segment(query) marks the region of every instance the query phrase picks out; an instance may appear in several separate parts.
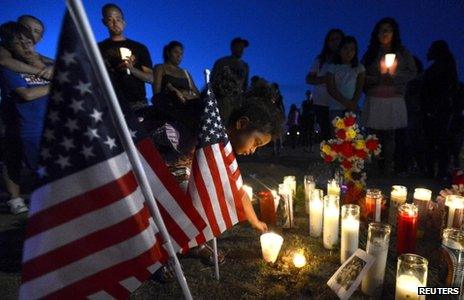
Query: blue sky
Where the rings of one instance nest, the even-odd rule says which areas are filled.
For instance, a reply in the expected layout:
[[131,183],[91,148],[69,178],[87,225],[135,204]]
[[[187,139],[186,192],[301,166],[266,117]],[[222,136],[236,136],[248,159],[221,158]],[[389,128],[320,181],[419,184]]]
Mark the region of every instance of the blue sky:
[[[248,38],[250,45],[243,58],[249,63],[251,75],[259,75],[280,84],[287,106],[294,102],[299,103],[304,97],[304,92],[308,87],[304,82],[304,78],[314,58],[321,49],[324,36],[330,28],[337,27],[356,37],[359,43],[360,55],[365,51],[373,26],[381,17],[390,16],[396,18],[400,25],[401,35],[404,45],[427,65],[425,58],[426,52],[432,41],[442,38],[448,42],[457,59],[460,78],[464,78],[464,0],[435,1],[431,0],[415,1],[400,1],[268,0],[209,0],[205,1],[169,0],[156,1],[142,0],[120,0],[115,2],[124,10],[127,26],[126,33],[128,37],[148,45],[154,63],[160,63],[162,47],[172,40],[179,40],[185,45],[185,54],[182,66],[191,72],[198,86],[202,86],[204,68],[211,68],[216,59],[229,53],[229,44],[231,39],[237,36]],[[1,0],[0,22],[11,20],[22,14],[32,14],[43,20],[46,26],[45,38],[38,46],[38,50],[43,54],[54,57],[62,19],[65,8],[64,1],[54,0]],[[97,40],[101,40],[107,37],[107,32],[101,22],[100,9],[108,1],[92,0],[83,0],[86,9]]]

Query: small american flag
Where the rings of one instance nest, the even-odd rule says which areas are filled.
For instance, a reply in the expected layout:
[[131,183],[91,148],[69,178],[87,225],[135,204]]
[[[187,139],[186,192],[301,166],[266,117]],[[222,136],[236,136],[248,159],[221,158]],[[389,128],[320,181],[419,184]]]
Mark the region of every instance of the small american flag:
[[216,98],[211,90],[204,104],[204,109],[200,123],[200,132],[197,146],[192,164],[192,171],[189,181],[188,191],[192,199],[195,206],[200,213],[207,224],[206,229],[193,240],[189,244],[190,247],[194,247],[212,239],[239,222],[245,220],[245,216],[241,199],[245,193],[242,188],[243,183],[237,162],[220,117]]
[[[160,234],[153,220],[112,121],[111,115],[75,24],[67,12],[63,24],[51,94],[43,133],[38,173],[39,187],[33,192],[23,256],[22,284],[20,290],[20,299],[53,298],[57,299],[86,298],[92,299],[111,298],[124,299],[155,271],[167,257]],[[175,249],[183,247],[203,229],[205,224],[197,211],[175,181],[148,137],[138,130],[136,122],[127,121],[137,147],[152,189]]]

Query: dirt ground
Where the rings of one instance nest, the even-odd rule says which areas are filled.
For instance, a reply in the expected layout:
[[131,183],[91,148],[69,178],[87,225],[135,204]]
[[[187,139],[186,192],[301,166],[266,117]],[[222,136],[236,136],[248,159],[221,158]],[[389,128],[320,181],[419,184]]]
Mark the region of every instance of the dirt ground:
[[[258,234],[247,224],[239,224],[218,238],[218,246],[226,255],[226,262],[220,266],[221,279],[217,281],[214,277],[214,269],[206,266],[196,259],[180,259],[190,288],[195,299],[336,299],[336,295],[330,290],[326,283],[339,266],[339,250],[325,250],[322,246],[322,240],[309,237],[308,228],[308,217],[304,210],[302,191],[302,181],[305,174],[315,175],[319,187],[323,188],[327,181],[331,176],[331,170],[322,161],[317,152],[309,153],[300,148],[295,150],[285,149],[281,156],[272,156],[270,149],[265,149],[256,155],[240,159],[239,164],[245,182],[253,187],[255,192],[267,187],[276,188],[285,175],[296,175],[299,187],[299,191],[295,204],[295,211],[297,228],[286,230],[271,228],[284,235],[284,243],[279,257],[275,265],[267,265],[262,261]],[[0,299],[16,299],[20,282],[21,254],[26,216],[11,216],[4,204],[0,209]],[[407,186],[409,191],[418,186],[431,188],[435,194],[447,184],[413,176],[404,178],[386,177],[379,174],[374,166],[368,171],[368,187],[378,187],[388,196],[391,185],[398,184]],[[177,282],[162,285],[148,281],[132,294],[131,299],[178,299],[183,297]],[[394,232],[393,229],[383,294],[383,299],[393,299],[396,268]],[[434,261],[438,241],[420,240],[418,244],[418,252]],[[290,254],[293,249],[304,249],[308,264],[299,270],[291,266]],[[429,268],[428,286],[438,286],[440,276],[436,267]],[[366,231],[362,228],[360,236],[360,248],[365,248]],[[354,299],[364,299],[359,291],[354,294]],[[0,197],[6,198],[4,192]],[[259,212],[256,202],[255,209]],[[396,223],[391,218],[390,223]]]

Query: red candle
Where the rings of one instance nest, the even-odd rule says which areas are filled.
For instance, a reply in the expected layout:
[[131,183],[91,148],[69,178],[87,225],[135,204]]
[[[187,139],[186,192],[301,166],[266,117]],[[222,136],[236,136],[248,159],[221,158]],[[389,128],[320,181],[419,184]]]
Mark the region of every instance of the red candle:
[[262,221],[268,224],[276,225],[276,211],[274,201],[274,196],[271,191],[262,191],[258,193],[258,194],[261,216],[261,221]]
[[400,255],[404,253],[414,253],[415,249],[416,239],[417,235],[418,215],[418,208],[413,204],[403,204],[398,208],[397,225],[397,255]]

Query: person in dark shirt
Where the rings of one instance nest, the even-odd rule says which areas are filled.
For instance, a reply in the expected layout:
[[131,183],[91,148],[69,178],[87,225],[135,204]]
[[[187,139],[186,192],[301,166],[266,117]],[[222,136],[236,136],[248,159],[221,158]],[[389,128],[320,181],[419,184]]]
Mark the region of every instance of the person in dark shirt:
[[301,126],[302,136],[304,146],[307,147],[309,152],[312,152],[313,139],[312,139],[314,128],[314,120],[315,120],[313,108],[313,103],[311,91],[307,90],[306,93],[306,99],[302,103],[302,113],[300,122]]
[[99,43],[99,47],[113,83],[120,99],[120,103],[123,108],[129,108],[134,111],[147,106],[145,83],[152,83],[153,79],[152,67],[152,61],[148,50],[146,46],[138,42],[125,38],[124,31],[126,24],[122,10],[115,4],[110,3],[103,6],[102,10],[103,24],[107,27],[110,37]]

